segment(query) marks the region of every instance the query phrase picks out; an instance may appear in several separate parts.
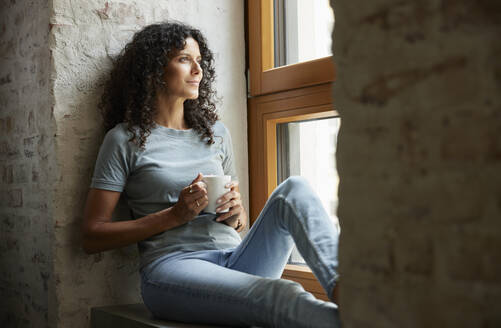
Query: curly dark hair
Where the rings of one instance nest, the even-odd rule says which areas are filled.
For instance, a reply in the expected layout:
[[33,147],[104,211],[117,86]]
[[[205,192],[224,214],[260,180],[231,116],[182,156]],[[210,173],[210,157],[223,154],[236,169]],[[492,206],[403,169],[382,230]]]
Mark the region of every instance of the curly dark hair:
[[187,38],[192,37],[198,44],[202,59],[200,65],[203,71],[203,77],[199,85],[199,95],[197,99],[189,99],[184,102],[184,118],[188,126],[198,132],[202,141],[206,140],[209,145],[214,143],[214,135],[212,127],[219,118],[216,111],[215,100],[216,95],[211,85],[215,79],[214,59],[212,51],[208,48],[207,41],[199,30],[179,22],[164,22],[150,25],[135,33],[132,40],[124,48],[117,57],[108,80],[105,85],[104,92],[98,106],[103,116],[105,132],[110,130],[119,123],[126,122],[132,135],[131,140],[143,150],[151,129],[155,126],[154,117],[157,111],[156,104],[157,92],[168,89],[164,81],[165,68],[174,54],[185,48]]

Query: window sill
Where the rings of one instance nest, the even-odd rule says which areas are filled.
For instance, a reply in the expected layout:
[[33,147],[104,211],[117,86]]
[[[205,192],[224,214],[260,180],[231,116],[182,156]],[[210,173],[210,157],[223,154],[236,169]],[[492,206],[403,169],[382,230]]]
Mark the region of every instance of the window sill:
[[281,278],[291,280],[297,282],[301,284],[305,290],[311,293],[316,297],[323,300],[327,301],[329,300],[325,292],[320,284],[316,278],[313,274],[310,268],[306,266],[295,265],[291,265],[287,264],[285,269]]

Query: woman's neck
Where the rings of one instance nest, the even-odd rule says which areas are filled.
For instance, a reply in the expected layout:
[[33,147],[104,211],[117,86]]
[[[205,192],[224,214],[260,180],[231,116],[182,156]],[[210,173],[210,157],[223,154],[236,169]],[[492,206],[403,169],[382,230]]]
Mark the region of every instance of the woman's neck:
[[184,130],[189,128],[186,123],[184,117],[184,101],[186,100],[181,98],[173,99],[169,97],[161,96],[157,96],[157,113],[155,118],[155,122],[160,125],[170,128],[178,130]]

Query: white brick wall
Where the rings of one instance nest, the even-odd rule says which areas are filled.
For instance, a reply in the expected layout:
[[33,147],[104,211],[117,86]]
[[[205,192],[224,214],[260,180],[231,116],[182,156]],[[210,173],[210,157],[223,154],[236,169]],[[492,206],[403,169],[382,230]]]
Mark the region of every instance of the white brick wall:
[[102,139],[101,120],[96,106],[102,91],[102,84],[111,65],[110,57],[118,53],[135,31],[148,24],[167,19],[174,19],[193,24],[204,32],[216,57],[218,95],[222,97],[220,109],[222,119],[232,133],[244,204],[248,208],[248,195],[244,18],[244,2],[235,0],[194,1],[166,0],[79,1],[59,0],[42,3],[31,1],[12,0],[2,4],[0,24],[0,207],[0,288],[2,295],[0,302],[0,321],[10,327],[88,327],[89,307],[140,301],[136,246],[92,256],[85,255],[81,249],[80,232],[84,203],[98,148]]

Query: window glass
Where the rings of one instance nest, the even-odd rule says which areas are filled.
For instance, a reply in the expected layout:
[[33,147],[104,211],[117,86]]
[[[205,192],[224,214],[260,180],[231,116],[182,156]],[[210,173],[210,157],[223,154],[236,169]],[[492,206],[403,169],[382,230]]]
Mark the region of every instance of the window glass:
[[332,54],[331,49],[331,35],[334,24],[334,14],[328,0],[274,0],[274,53],[275,67],[283,66],[329,56]]
[[[338,199],[337,194],[339,179],[337,172],[335,159],[336,153],[337,138],[340,125],[340,117],[277,124],[277,183],[279,184],[290,176],[302,176],[307,180],[316,192],[330,217],[339,229],[337,214]],[[295,248],[288,263],[293,264],[304,264],[304,260]]]

